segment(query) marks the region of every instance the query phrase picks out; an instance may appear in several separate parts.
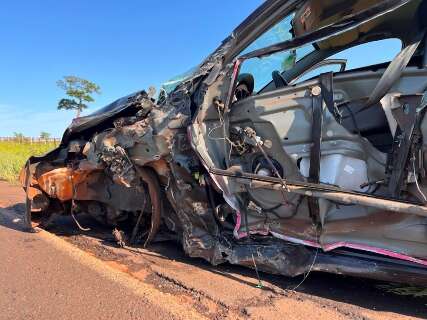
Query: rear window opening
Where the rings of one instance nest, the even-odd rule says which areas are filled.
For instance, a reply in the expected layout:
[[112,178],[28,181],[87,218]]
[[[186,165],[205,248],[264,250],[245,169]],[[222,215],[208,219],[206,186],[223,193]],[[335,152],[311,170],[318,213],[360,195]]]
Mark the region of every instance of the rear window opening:
[[[342,59],[347,61],[345,71],[349,71],[357,69],[391,62],[394,58],[402,49],[402,40],[395,38],[386,39],[368,42],[346,49],[327,58],[331,60],[336,59]],[[323,73],[329,72],[340,73],[340,65],[332,64],[313,69],[302,76],[294,83],[300,83],[318,76]]]

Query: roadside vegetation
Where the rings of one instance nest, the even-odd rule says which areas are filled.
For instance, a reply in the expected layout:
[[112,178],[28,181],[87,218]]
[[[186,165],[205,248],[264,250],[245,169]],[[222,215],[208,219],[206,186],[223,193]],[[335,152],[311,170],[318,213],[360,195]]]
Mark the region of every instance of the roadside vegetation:
[[[13,132],[13,137],[7,138],[0,138],[0,180],[5,180],[14,183],[18,183],[19,174],[22,168],[29,157],[42,155],[53,149],[59,144],[59,140],[52,139],[50,133],[42,131],[38,138],[31,138],[25,137],[23,133],[17,132]],[[61,80],[57,81],[57,85],[65,91],[66,97],[61,99],[58,103],[57,109],[72,110],[76,111],[76,118],[80,117],[80,114],[83,110],[88,108],[88,104],[95,101],[93,94],[100,94],[101,90],[100,86],[88,80],[75,76],[64,76]]]
[[57,146],[58,142],[48,141],[31,142],[25,139],[19,140],[15,139],[12,141],[0,141],[0,180],[5,180],[13,183],[17,183],[20,170],[24,165],[28,158],[33,155],[37,156],[45,153]]

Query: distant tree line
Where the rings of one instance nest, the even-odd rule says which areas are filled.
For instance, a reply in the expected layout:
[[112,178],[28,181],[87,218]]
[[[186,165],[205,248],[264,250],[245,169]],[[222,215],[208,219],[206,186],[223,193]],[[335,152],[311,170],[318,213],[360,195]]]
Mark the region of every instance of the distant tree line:
[[0,141],[11,141],[21,143],[39,143],[58,142],[61,140],[58,138],[53,138],[50,133],[43,131],[41,131],[38,137],[28,137],[23,134],[23,133],[19,132],[15,132],[14,131],[13,136],[7,137],[0,137]]

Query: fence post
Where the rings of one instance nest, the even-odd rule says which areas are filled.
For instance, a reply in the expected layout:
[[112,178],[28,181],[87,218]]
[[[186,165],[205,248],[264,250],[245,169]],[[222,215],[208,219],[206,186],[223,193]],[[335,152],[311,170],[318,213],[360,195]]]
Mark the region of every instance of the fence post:
[[43,139],[39,137],[12,137],[8,136],[10,137],[0,137],[0,142],[14,142],[22,144],[23,143],[27,143],[31,144],[42,143],[46,144],[50,143],[54,143],[55,145],[59,144],[59,143],[61,139],[59,138],[51,138]]

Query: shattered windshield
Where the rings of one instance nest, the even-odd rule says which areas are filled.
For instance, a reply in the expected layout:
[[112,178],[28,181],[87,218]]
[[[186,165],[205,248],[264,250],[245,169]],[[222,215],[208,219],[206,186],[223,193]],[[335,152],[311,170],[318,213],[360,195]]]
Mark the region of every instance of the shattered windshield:
[[191,77],[198,68],[198,66],[195,66],[190,69],[184,73],[181,74],[172,78],[161,85],[160,91],[163,91],[167,95],[171,93],[174,90],[182,83]]
[[246,48],[241,54],[242,55],[258,49],[264,48],[274,44],[289,40],[293,38],[292,31],[292,21],[294,18],[294,12],[293,14],[289,15],[274,26],[265,33],[263,34]]
[[[249,73],[255,78],[254,91],[257,92],[270,82],[272,79],[272,72],[275,71],[283,72],[289,70],[294,67],[295,63],[303,57],[315,50],[311,44],[297,49],[279,52],[262,58],[254,58],[244,61],[244,62],[241,68],[241,73]],[[292,24],[295,14],[292,13],[278,23],[247,47],[241,54],[241,55],[282,42],[293,39],[293,28]]]

